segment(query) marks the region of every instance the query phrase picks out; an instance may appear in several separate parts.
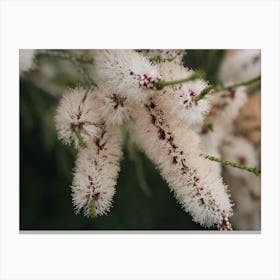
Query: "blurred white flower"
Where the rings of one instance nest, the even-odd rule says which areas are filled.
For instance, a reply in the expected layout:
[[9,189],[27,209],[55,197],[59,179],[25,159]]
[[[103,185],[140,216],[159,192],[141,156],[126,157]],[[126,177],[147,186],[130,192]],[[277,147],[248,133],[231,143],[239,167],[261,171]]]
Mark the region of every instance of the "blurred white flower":
[[206,153],[209,153],[205,151],[208,151],[218,149],[220,148],[220,144],[222,140],[231,130],[231,126],[226,127],[222,124],[218,122],[213,123],[210,119],[207,118],[207,120],[203,126],[198,130],[196,131],[199,133],[200,137],[200,146],[202,150]]
[[[223,144],[221,147],[221,152],[224,158],[232,162],[234,162],[251,167],[254,167],[258,165],[257,156],[254,147],[249,141],[242,137],[239,137],[230,135],[223,140]],[[244,170],[230,166],[224,166],[227,170],[232,176],[240,178],[245,178],[252,175]]]
[[32,49],[20,49],[19,52],[19,67],[21,75],[22,73],[27,71],[31,69],[33,65],[33,61],[36,51]]
[[87,92],[84,88],[78,87],[79,88],[72,89],[64,94],[61,100],[57,109],[57,113],[55,118],[57,133],[58,131],[58,137],[63,143],[68,144],[74,143],[75,147],[78,148],[80,143],[77,133],[80,134],[83,139],[86,143],[92,140],[94,136],[96,136],[101,133],[101,129],[103,121],[101,118],[99,111],[99,105],[95,96],[99,94],[96,90]]
[[247,100],[247,93],[245,87],[237,87],[239,88],[224,91],[213,94],[210,98],[211,109],[209,114],[207,117],[207,122],[213,122],[213,124],[218,123],[223,124],[224,127],[231,125],[238,115],[241,108]]
[[106,214],[110,209],[112,203],[112,199],[115,192],[115,187],[118,174],[120,168],[119,164],[122,153],[121,147],[122,139],[120,132],[116,129],[104,127],[100,136],[94,138],[94,140],[89,143],[86,148],[79,151],[74,172],[74,179],[71,187],[72,191],[72,199],[77,214],[83,209],[85,216],[93,216]]
[[[240,108],[246,104],[247,94],[244,87],[240,87],[234,90],[219,92],[209,97],[211,109],[205,120],[204,124],[201,129],[196,129],[200,136],[200,146],[203,152],[203,153],[220,158],[221,158],[221,154],[220,149],[221,149],[222,141],[232,133],[233,129],[233,123],[238,115]],[[221,165],[216,162],[212,162],[212,164],[221,174]],[[226,157],[222,157],[225,159],[230,160]]]
[[261,230],[261,204],[260,197],[261,179],[253,174],[249,173],[246,181],[244,178],[233,176],[229,173],[225,171],[224,176],[225,180],[229,185],[230,190],[234,204],[233,210],[234,214],[231,219],[234,229],[239,230]]
[[258,148],[260,148],[261,134],[261,113],[260,92],[258,92],[254,94],[249,96],[247,101],[241,109],[235,121],[235,124],[238,131],[241,134],[250,141]]
[[[219,158],[221,158],[221,154],[219,148],[215,145],[207,144],[207,138],[202,136],[201,138],[200,136],[200,144],[199,146],[203,154],[205,154],[213,156]],[[214,169],[216,174],[220,174],[221,176],[222,171],[222,167],[220,163],[218,162],[213,161],[209,163],[211,163]]]
[[249,80],[258,76],[261,74],[261,51],[256,49],[254,50],[239,50],[228,56],[224,59],[220,67],[219,74],[219,78],[221,82],[225,85],[227,85],[245,81]]
[[99,88],[109,97],[113,94],[127,99],[128,102],[139,102],[144,100],[146,96],[156,88],[156,84],[159,80],[159,75],[156,67],[151,65],[149,61],[142,55],[132,50],[101,50],[93,52],[94,58],[94,64],[95,68],[93,77]]

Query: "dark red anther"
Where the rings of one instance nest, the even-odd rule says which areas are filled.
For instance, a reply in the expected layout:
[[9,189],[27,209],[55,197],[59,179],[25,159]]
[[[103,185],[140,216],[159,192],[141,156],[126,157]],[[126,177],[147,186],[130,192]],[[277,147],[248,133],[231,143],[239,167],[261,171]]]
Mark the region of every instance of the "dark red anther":
[[235,89],[230,89],[229,92],[230,93],[229,96],[232,100],[233,99],[235,98],[235,93],[236,93]]
[[155,107],[155,105],[152,101],[150,104],[150,108],[154,109]]
[[94,195],[95,201],[98,201],[100,197],[100,193],[97,193]]
[[196,93],[191,89],[189,89],[190,95],[192,97],[196,96]]
[[162,140],[164,140],[166,136],[165,135],[165,131],[163,129],[159,128],[159,138]]
[[242,156],[238,156],[237,158],[240,165],[241,164],[245,165],[247,160],[246,161],[246,157]]
[[79,120],[81,116],[81,112],[79,112],[76,116],[78,120]]

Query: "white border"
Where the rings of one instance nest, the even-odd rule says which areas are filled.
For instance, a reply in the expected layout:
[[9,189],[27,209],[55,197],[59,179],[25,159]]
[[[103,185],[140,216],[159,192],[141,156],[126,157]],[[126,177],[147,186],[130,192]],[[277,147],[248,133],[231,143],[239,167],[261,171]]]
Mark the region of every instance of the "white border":
[[[79,1],[22,1],[1,1],[1,111],[1,175],[0,212],[1,216],[0,271],[1,279],[250,279],[280,279],[279,236],[279,154],[279,60],[279,1],[155,1],[129,2],[105,1],[101,2]],[[19,234],[18,228],[19,216],[19,175],[19,117],[18,48],[111,48],[124,48],[223,48],[262,48],[262,234],[245,234],[232,235],[221,234],[170,234],[85,234]]]

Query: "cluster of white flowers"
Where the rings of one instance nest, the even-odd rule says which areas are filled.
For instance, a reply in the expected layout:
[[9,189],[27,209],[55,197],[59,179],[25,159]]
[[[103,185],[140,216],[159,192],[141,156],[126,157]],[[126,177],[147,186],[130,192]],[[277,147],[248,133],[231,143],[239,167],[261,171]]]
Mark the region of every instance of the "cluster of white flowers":
[[[260,199],[261,191],[261,179],[253,174],[245,171],[228,166],[226,166],[223,176],[229,184],[231,194],[235,204],[234,209],[234,215],[231,220],[235,227],[241,230],[260,230],[261,212],[261,203]],[[257,149],[249,139],[242,136],[236,136],[228,135],[228,137],[224,142],[221,148],[222,155],[226,158],[230,160],[251,166],[256,166],[258,163]]]
[[[248,87],[239,87],[237,88],[224,91],[217,93],[209,98],[211,110],[205,119],[204,125],[199,132],[201,141],[201,148],[203,152],[214,156],[221,157],[229,161],[252,167],[260,165],[258,156],[260,151],[260,92],[247,96]],[[240,169],[229,166],[225,166],[223,173],[223,177],[228,184],[234,203],[234,214],[231,220],[236,228],[244,230],[253,229],[260,229],[260,178],[253,174]],[[260,73],[260,52],[257,50],[239,50],[226,57],[222,63],[219,73],[221,81],[225,84],[239,83],[257,77]],[[212,162],[213,165],[222,173],[220,164]]]
[[108,212],[115,190],[116,180],[119,170],[119,162],[122,155],[122,137],[119,129],[106,122],[102,116],[102,105],[100,101],[101,92],[97,90],[86,90],[79,87],[65,93],[59,104],[55,120],[59,138],[66,144],[73,143],[75,147],[79,150],[76,163],[72,188],[73,203],[77,213],[83,208],[85,216],[90,216],[101,215]]
[[[244,230],[260,230],[260,213],[261,203],[260,199],[261,191],[260,189],[261,185],[261,178],[243,170],[234,168],[230,166],[226,166],[224,172],[224,177],[230,187],[230,191],[235,204],[234,210],[234,214],[232,221],[236,228]],[[260,147],[260,142],[256,145],[251,139],[247,137],[247,134],[240,134],[237,136],[230,134],[223,140],[221,147],[221,152],[223,157],[231,161],[246,165],[247,166],[255,166],[259,165],[259,160],[258,155]],[[243,107],[247,109],[247,104]]]
[[[162,51],[158,50],[137,52],[132,50],[97,50],[92,52],[94,60],[93,78],[97,85],[96,89],[86,90],[79,87],[64,94],[57,111],[56,124],[59,138],[66,144],[73,143],[79,149],[72,187],[73,202],[77,213],[83,209],[85,216],[101,215],[109,211],[112,201],[119,169],[119,162],[122,155],[121,147],[122,143],[120,128],[125,129],[136,143],[156,165],[185,211],[191,214],[194,221],[206,227],[216,226],[219,230],[232,230],[229,219],[232,215],[232,204],[227,185],[223,183],[220,165],[203,158],[202,153],[206,151],[213,155],[221,155],[220,145],[225,140],[229,130],[240,109],[246,100],[245,88],[226,90],[213,96],[197,99],[200,93],[207,89],[208,83],[201,79],[187,79],[193,76],[194,72],[182,66],[181,62],[184,51],[180,50]],[[250,164],[255,164],[249,148],[244,147],[248,156],[244,160],[244,153],[237,158],[235,153],[243,142],[234,142],[227,138],[227,143],[236,144],[236,149],[228,149],[224,146],[223,153],[240,162],[246,161]],[[159,63],[152,63],[148,58],[159,57]],[[179,81],[185,79],[186,81],[163,86],[169,81]],[[214,123],[214,129],[210,129],[206,124]]]

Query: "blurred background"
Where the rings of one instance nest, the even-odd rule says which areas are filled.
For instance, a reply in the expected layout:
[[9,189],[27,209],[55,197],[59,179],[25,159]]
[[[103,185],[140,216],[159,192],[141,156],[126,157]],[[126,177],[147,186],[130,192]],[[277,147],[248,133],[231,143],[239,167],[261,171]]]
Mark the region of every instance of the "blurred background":
[[[21,71],[20,80],[20,230],[206,230],[193,222],[191,216],[184,212],[152,163],[139,151],[131,151],[125,143],[123,148],[124,153],[111,212],[106,216],[101,216],[94,219],[86,218],[81,214],[75,215],[72,204],[70,187],[72,179],[72,172],[75,162],[76,152],[74,148],[65,146],[58,141],[54,122],[54,116],[59,99],[66,89],[87,81],[86,73],[90,73],[90,66],[81,69],[69,60],[50,56],[37,54],[34,58],[31,69]],[[188,50],[183,57],[184,65],[202,72],[206,80],[214,85],[218,84],[218,70],[222,61],[231,51],[217,50]],[[87,54],[87,51],[77,50],[76,54]]]

